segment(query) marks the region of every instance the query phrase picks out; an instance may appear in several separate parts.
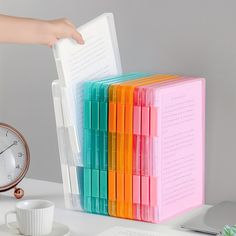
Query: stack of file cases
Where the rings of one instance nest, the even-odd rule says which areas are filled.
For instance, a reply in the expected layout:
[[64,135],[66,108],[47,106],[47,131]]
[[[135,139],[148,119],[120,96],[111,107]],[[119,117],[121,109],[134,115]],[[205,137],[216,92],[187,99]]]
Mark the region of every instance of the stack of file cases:
[[[98,214],[156,223],[165,220],[204,203],[205,101],[205,79],[174,75],[140,73],[122,74],[112,14],[104,14],[79,29],[87,40],[86,50],[68,39],[60,41],[54,49],[54,54],[58,72],[59,80],[53,82],[52,86],[60,156],[66,207],[72,209]],[[97,37],[97,41],[101,40],[99,46],[91,40]],[[94,49],[99,56],[94,60]]]
[[[89,212],[151,222],[158,222],[203,203],[204,198],[204,120],[205,86],[204,79],[183,77],[172,75],[147,75],[139,73],[108,78],[104,80],[84,82],[83,86],[84,96],[82,97],[84,110],[83,139],[83,167],[77,167],[72,175],[77,181],[68,181],[72,186],[72,193],[80,192],[80,197],[71,205],[80,205],[79,209]],[[60,99],[54,91],[54,99]],[[67,144],[66,140],[59,142]],[[73,173],[71,166],[68,170]]]

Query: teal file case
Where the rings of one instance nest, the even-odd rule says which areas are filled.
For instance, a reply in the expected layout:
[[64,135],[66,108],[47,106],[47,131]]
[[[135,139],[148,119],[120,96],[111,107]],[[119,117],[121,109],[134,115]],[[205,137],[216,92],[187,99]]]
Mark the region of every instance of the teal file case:
[[99,109],[98,94],[96,88],[96,83],[94,82],[91,86],[91,95],[92,93],[91,102],[92,113],[91,128],[91,142],[92,150],[91,154],[92,172],[92,212],[95,213],[99,214],[100,212],[100,206],[99,199],[100,201],[99,180],[100,172],[99,151]]
[[82,153],[83,159],[84,169],[83,182],[84,192],[83,190],[84,196],[84,200],[83,202],[84,210],[88,212],[92,212],[92,171],[91,154],[92,150],[91,141],[91,121],[92,117],[91,110],[91,91],[90,87],[92,83],[93,82],[86,82],[83,86],[83,110],[84,114],[83,125],[83,155]]
[[[94,90],[93,88],[96,82],[94,81],[89,81],[84,83],[83,88],[83,105],[84,111],[83,109],[84,114],[83,125],[83,154],[84,172],[84,176],[83,180],[84,184],[84,210],[88,212],[96,213],[100,214],[100,206],[99,202],[100,194],[100,174],[99,151],[98,153],[99,147],[99,104],[97,101],[96,89]],[[104,191],[107,191],[107,187],[103,187]]]

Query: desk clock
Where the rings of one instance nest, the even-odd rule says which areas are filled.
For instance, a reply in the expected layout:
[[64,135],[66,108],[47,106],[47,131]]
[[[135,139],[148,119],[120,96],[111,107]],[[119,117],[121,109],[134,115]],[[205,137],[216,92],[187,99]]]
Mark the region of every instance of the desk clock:
[[17,186],[27,173],[29,167],[30,159],[30,154],[28,145],[25,139],[21,133],[14,128],[7,124],[0,123],[0,193],[14,188],[14,194],[17,199],[23,198],[24,194],[23,189],[17,187]]

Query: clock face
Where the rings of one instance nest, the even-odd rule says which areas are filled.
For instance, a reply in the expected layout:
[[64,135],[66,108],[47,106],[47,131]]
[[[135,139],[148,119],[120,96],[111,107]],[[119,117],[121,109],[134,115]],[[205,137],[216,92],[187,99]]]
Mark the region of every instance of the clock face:
[[29,152],[28,147],[23,137],[14,129],[5,125],[0,124],[0,190],[5,190],[15,186],[24,176],[28,168],[29,162]]

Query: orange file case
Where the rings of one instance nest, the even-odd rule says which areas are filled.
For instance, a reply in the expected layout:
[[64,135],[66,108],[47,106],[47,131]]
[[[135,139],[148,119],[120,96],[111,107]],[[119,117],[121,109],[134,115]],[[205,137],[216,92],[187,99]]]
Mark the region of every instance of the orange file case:
[[[108,91],[109,103],[108,134],[108,206],[109,204],[108,211],[109,215],[116,216],[116,200],[117,196],[116,189],[116,132],[117,128],[116,127],[117,123],[116,116],[116,101],[117,97],[116,93],[116,89],[117,88],[112,85],[110,85]],[[137,79],[148,75],[145,73],[134,73],[136,74],[131,74],[124,76],[125,75],[121,76],[123,77],[121,81],[129,81]],[[115,84],[119,83],[121,82],[115,82],[117,83]]]
[[108,150],[109,156],[108,160],[109,164],[109,201],[108,206],[110,215],[126,218],[133,218],[132,207],[132,164],[133,142],[132,138],[133,132],[133,93],[135,86],[139,86],[153,83],[160,79],[160,81],[175,78],[175,76],[167,75],[155,75],[127,82],[112,85],[109,90],[109,152]]
[[108,137],[108,214],[114,216],[116,216],[116,92],[113,88],[112,84],[109,89],[109,122],[108,120],[109,125],[108,130],[109,128]]

